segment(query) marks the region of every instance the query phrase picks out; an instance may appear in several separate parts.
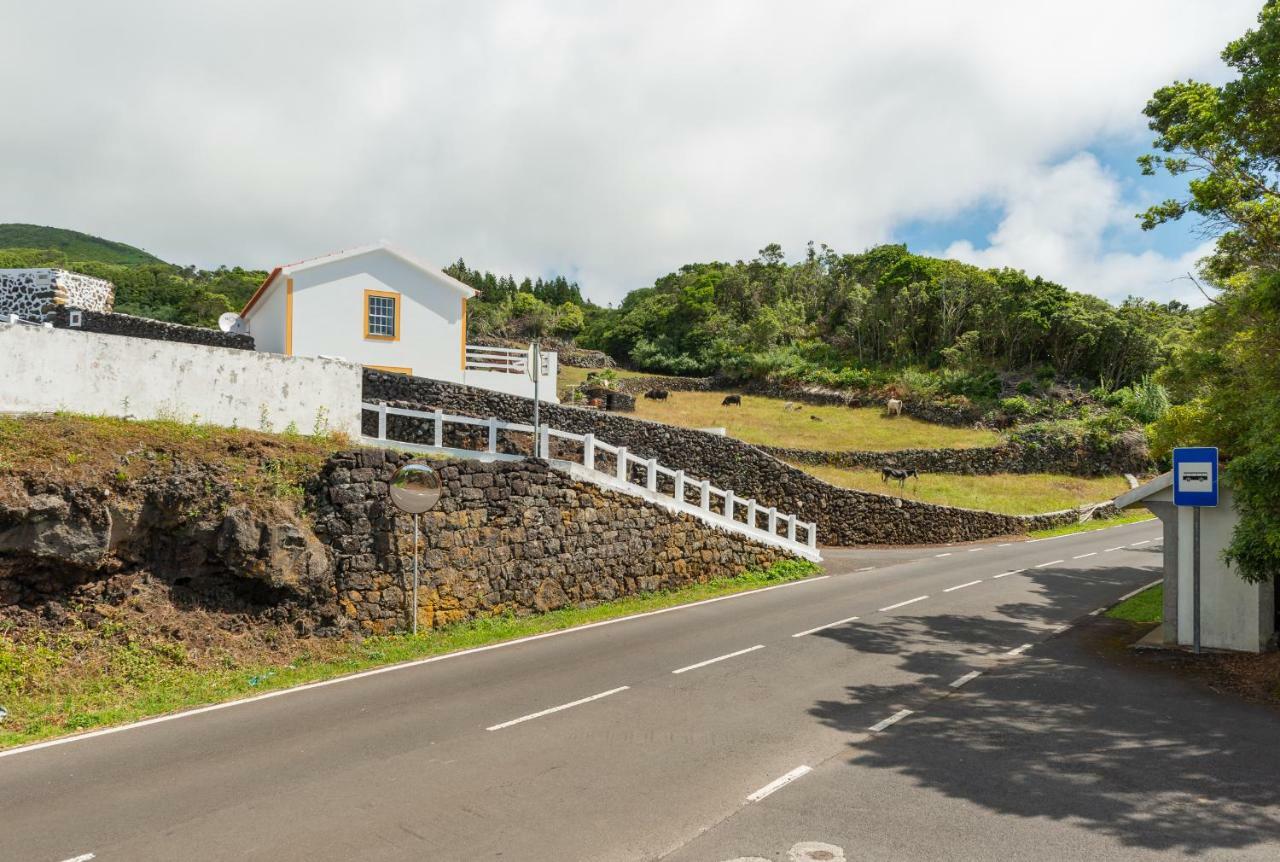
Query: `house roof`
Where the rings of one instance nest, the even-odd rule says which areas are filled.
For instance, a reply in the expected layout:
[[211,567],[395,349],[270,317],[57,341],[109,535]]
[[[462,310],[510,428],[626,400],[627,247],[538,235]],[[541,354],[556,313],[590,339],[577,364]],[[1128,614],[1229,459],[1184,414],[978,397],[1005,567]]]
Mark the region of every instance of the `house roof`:
[[1114,504],[1117,508],[1123,509],[1139,503],[1157,493],[1170,487],[1173,482],[1173,474],[1171,471],[1160,475],[1144,484],[1115,497]]
[[408,254],[383,239],[376,243],[336,252],[275,267],[251,297],[240,312],[241,316],[247,314],[281,274],[287,276],[309,269],[379,251],[385,251],[416,270],[439,279],[465,297],[469,298],[475,296],[478,291],[447,274],[443,271]]

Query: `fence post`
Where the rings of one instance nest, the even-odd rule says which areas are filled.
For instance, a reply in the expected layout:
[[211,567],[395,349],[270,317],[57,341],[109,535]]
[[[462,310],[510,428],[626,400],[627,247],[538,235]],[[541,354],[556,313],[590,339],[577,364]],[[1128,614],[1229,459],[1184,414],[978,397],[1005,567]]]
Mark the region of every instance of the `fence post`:
[[816,523],[810,522],[808,525],[808,537],[807,544],[810,549],[816,549]]
[[381,402],[378,406],[378,439],[385,441],[387,432],[387,406],[385,402]]
[[757,523],[757,511],[758,505],[756,500],[753,498],[747,501],[747,518],[746,522],[751,529],[756,529]]
[[776,536],[777,530],[777,515],[778,515],[776,507],[772,506],[768,509],[768,532],[772,535]]
[[437,447],[443,447],[443,427],[444,415],[442,410],[438,409],[434,413],[434,445]]
[[724,496],[724,516],[730,520],[734,520],[735,495],[732,490],[726,490]]
[[702,480],[700,490],[700,508],[705,511],[710,511],[710,484],[709,480]]
[[489,418],[488,431],[488,452],[492,454],[496,453],[497,449],[498,419],[494,416]]
[[647,463],[647,469],[646,486],[649,491],[657,491],[657,483],[658,473],[657,471],[658,463],[656,458],[650,458]]
[[539,457],[546,459],[550,459],[550,427],[544,425],[541,429],[541,437],[540,444],[541,453]]
[[673,497],[681,503],[685,503],[685,474],[683,470],[677,470],[674,479]]
[[619,480],[624,481],[628,481],[627,454],[627,450],[625,446],[618,446],[616,454],[616,475]]
[[787,533],[787,540],[795,542],[797,521],[796,516],[793,514],[788,516],[787,520],[788,524]]
[[595,470],[595,442],[593,433],[585,433],[583,441],[583,464],[588,469]]

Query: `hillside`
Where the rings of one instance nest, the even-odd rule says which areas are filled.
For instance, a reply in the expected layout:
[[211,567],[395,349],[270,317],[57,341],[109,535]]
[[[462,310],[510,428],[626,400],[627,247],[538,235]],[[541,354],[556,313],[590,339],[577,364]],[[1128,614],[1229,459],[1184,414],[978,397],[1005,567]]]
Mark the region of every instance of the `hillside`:
[[159,258],[133,246],[68,229],[17,223],[0,224],[0,249],[21,249],[54,250],[63,254],[68,261],[91,261],[108,264],[133,265],[163,263]]

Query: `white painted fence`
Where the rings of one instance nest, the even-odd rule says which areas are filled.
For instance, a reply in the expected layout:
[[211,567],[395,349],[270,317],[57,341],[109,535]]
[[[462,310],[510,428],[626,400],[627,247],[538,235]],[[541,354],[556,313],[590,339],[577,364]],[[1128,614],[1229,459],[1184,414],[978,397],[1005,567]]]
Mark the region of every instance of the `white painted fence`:
[[[475,386],[528,398],[532,398],[533,384],[528,374],[528,351],[523,349],[467,345],[463,381],[467,385]],[[553,350],[540,353],[539,386],[539,397],[542,401],[557,403],[558,356]]]
[[[633,490],[675,503],[678,508],[715,526],[727,528],[810,559],[818,561],[816,525],[770,507],[764,507],[754,499],[741,499],[731,490],[718,488],[706,480],[698,480],[662,465],[655,458],[641,458],[627,451],[626,446],[614,446],[590,434],[576,434],[542,425],[536,449],[540,457],[551,460],[551,438],[580,443],[581,460],[568,462],[581,465],[598,476],[608,476],[611,481],[599,483],[612,487],[623,484]],[[394,445],[460,457],[480,457],[495,460],[521,460],[523,456],[498,452],[499,432],[535,434],[533,425],[509,422],[492,417],[484,419],[449,414],[439,410],[431,412],[391,407],[382,403],[362,403],[362,408],[377,414],[377,437],[364,438],[367,442]],[[390,416],[407,417],[432,422],[432,443],[426,445],[394,440],[387,436],[387,421]],[[484,450],[463,449],[444,446],[444,427],[450,424],[487,430],[487,444]],[[613,456],[614,467],[610,474],[601,474],[596,465],[600,453]],[[645,478],[643,486],[631,481],[632,467],[639,467]],[[720,513],[713,508],[712,500],[720,501]],[[697,502],[689,502],[692,494]]]

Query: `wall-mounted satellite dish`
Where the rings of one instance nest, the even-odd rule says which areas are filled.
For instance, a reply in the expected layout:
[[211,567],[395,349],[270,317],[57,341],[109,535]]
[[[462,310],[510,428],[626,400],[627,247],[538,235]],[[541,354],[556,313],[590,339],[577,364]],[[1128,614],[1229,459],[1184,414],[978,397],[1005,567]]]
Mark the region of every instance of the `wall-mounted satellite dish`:
[[218,324],[221,331],[233,334],[248,334],[248,325],[239,315],[233,312],[226,312],[219,317]]

